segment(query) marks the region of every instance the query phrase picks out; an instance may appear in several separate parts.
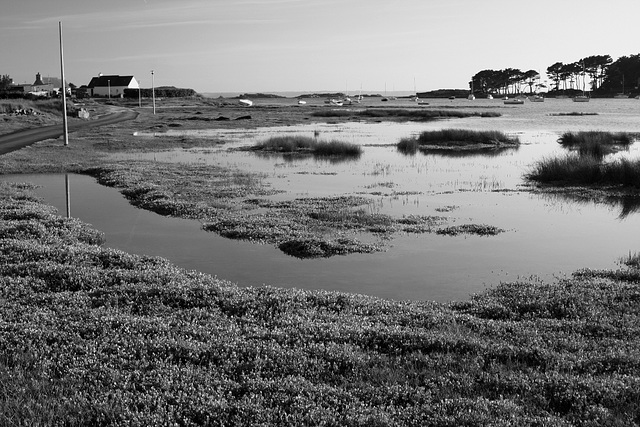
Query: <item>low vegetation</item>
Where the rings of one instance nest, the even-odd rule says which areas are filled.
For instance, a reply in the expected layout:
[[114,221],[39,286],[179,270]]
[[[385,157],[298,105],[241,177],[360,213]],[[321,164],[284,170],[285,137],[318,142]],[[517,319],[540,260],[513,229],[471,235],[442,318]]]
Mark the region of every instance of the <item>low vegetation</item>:
[[567,113],[553,113],[549,115],[551,116],[589,116],[598,115],[598,113],[592,112],[571,112]]
[[425,151],[434,150],[457,150],[457,151],[482,149],[487,150],[519,147],[519,139],[516,137],[512,137],[500,131],[477,131],[461,129],[442,129],[444,130],[426,131],[413,138],[403,138],[397,145],[397,149],[401,152],[407,154],[412,154],[419,150]]
[[563,156],[549,157],[535,162],[525,175],[527,179],[543,183],[550,183],[568,185],[583,185],[616,186],[635,188],[640,188],[640,159],[620,158],[608,161],[604,157],[622,148],[627,148],[634,140],[636,136],[626,133],[615,133],[594,131],[576,133],[568,132],[562,135],[559,141],[560,145],[576,150]]
[[362,153],[362,148],[358,145],[335,140],[327,141],[323,141],[311,137],[310,136],[278,136],[272,137],[261,143],[259,143],[249,148],[251,151],[269,152],[293,154],[311,154],[318,157],[341,157],[358,158]]
[[627,149],[633,143],[634,139],[633,135],[625,132],[619,132],[615,133],[599,131],[583,131],[579,132],[565,132],[558,140],[559,144],[566,148],[577,150],[580,155],[590,155],[598,158],[602,158],[607,155],[622,149]]
[[566,185],[589,185],[620,186],[640,189],[640,159],[631,160],[623,158],[608,162],[603,162],[595,156],[581,156],[572,152],[563,156],[557,157],[545,158],[536,162],[524,176],[528,179],[542,183],[550,183]]
[[437,110],[417,108],[413,109],[387,109],[371,108],[373,109],[356,110],[324,109],[313,113],[314,116],[327,118],[336,117],[350,117],[372,119],[393,119],[411,121],[428,121],[449,118],[480,117],[499,117],[501,114],[494,112],[473,112],[450,110]]
[[549,284],[535,279],[502,284],[465,302],[446,304],[387,300],[335,292],[271,288],[242,288],[207,275],[178,268],[160,258],[133,255],[100,246],[101,235],[79,221],[57,217],[50,208],[39,203],[25,186],[0,184],[0,425],[138,425],[227,426],[231,425],[450,426],[466,425],[523,426],[631,426],[640,424],[640,292],[640,271],[634,268],[615,271],[582,271]]

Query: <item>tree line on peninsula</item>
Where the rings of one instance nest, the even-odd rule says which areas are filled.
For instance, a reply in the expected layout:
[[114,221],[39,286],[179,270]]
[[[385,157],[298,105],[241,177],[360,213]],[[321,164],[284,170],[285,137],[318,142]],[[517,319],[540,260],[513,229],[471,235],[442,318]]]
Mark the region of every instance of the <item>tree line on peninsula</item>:
[[471,91],[475,94],[495,94],[499,95],[525,93],[548,92],[549,94],[565,92],[569,94],[580,91],[590,91],[593,97],[605,97],[612,96],[617,93],[624,93],[631,96],[640,94],[640,54],[627,56],[623,56],[614,61],[610,55],[592,55],[570,63],[557,62],[547,67],[546,71],[548,82],[543,81],[540,77],[540,72],[532,69],[524,72],[519,69],[507,68],[500,70],[486,69],[475,74],[469,84]]

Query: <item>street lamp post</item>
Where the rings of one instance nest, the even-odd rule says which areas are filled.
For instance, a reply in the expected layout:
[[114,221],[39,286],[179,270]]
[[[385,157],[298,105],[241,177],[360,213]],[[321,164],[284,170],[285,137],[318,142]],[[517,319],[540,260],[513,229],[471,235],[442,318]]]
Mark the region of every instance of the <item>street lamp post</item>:
[[152,80],[152,91],[153,109],[153,113],[155,116],[156,112],[155,99],[154,80],[154,70],[151,70]]

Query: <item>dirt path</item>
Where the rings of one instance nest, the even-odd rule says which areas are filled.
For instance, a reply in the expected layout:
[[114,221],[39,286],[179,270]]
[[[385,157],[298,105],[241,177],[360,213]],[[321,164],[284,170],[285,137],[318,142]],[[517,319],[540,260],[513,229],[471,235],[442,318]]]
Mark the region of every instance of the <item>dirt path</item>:
[[[8,153],[19,149],[39,141],[47,139],[57,138],[64,134],[62,124],[52,125],[18,131],[7,134],[0,135],[0,155]],[[135,119],[139,114],[130,110],[122,110],[116,112],[107,114],[91,121],[75,122],[68,125],[69,132],[73,132],[82,129],[93,127],[113,124],[123,121]]]

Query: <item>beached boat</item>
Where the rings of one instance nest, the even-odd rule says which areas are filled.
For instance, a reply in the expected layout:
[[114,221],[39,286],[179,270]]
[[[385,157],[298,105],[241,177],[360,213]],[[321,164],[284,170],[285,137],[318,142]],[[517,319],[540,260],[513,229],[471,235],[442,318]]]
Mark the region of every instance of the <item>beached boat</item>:
[[297,104],[298,103],[300,105],[305,105],[306,103],[306,101],[302,100],[298,100]]
[[529,100],[532,102],[544,102],[544,100],[545,100],[543,96],[537,94],[529,98]]
[[493,96],[490,94],[488,94],[487,97],[487,99],[493,99]]
[[239,102],[241,105],[249,107],[253,105],[253,101],[246,99],[240,99]]

